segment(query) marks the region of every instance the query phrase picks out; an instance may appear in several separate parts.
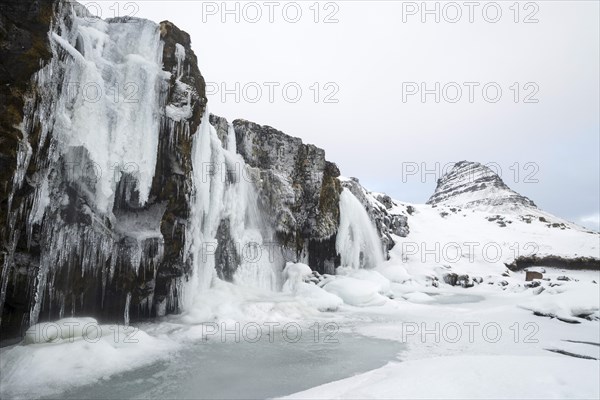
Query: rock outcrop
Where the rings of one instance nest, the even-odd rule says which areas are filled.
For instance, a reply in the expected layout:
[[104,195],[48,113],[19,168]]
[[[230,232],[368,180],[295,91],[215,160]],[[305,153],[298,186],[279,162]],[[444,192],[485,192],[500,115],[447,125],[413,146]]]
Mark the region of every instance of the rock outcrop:
[[545,256],[524,256],[518,257],[511,263],[506,265],[510,270],[515,271],[526,269],[526,268],[539,266],[564,269],[581,270],[600,270],[600,261],[598,258],[588,257],[564,257],[551,255]]
[[[339,197],[341,186],[338,178],[340,174],[336,165],[326,160],[324,150],[312,145],[303,143],[301,139],[289,136],[269,126],[264,126],[245,120],[234,120],[231,125],[235,132],[237,153],[243,157],[247,167],[259,171],[257,176],[241,171],[243,178],[252,180],[258,192],[262,210],[269,210],[265,214],[269,220],[269,224],[275,229],[278,243],[286,259],[294,261],[304,260],[321,273],[333,273],[340,261],[335,248],[335,236],[339,222]],[[229,124],[225,119],[211,115],[211,122],[222,142],[225,142]]]

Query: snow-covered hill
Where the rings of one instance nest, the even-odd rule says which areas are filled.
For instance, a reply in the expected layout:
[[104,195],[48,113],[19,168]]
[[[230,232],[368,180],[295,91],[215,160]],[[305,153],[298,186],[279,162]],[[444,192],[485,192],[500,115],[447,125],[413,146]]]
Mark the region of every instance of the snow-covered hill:
[[[496,173],[479,163],[463,161],[458,163],[438,181],[438,186],[427,204],[411,204],[392,199],[380,193],[369,192],[363,188],[365,209],[385,210],[385,218],[404,218],[408,224],[402,236],[388,230],[395,244],[390,253],[390,262],[399,269],[383,267],[393,275],[433,281],[446,279],[449,283],[469,285],[494,277],[494,281],[502,281],[510,272],[507,268],[515,270],[531,266],[548,266],[572,269],[600,269],[600,234],[591,231],[537,208],[533,201],[510,189]],[[462,279],[461,275],[470,277]]]
[[488,167],[476,162],[462,161],[455,164],[453,168],[439,180],[435,192],[427,202],[432,205],[452,205],[467,208],[503,210],[511,210],[515,211],[530,208],[537,208],[533,201],[510,189],[495,172]]

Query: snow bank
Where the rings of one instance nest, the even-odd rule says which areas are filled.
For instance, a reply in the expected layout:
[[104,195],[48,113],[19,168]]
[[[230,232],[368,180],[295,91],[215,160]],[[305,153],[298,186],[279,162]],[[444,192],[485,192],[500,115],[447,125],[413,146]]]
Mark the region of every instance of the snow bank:
[[23,341],[23,345],[56,342],[63,340],[78,339],[88,335],[93,335],[98,326],[98,322],[92,318],[66,318],[53,322],[38,323],[32,326],[26,331]]
[[377,286],[377,291],[381,294],[386,295],[390,295],[390,280],[375,270],[360,269],[356,270],[351,268],[345,267],[339,267],[335,270],[337,275],[346,276],[357,279],[370,282]]
[[386,303],[387,299],[379,293],[380,286],[375,283],[345,276],[340,276],[324,285],[323,289],[340,297],[346,304],[362,307],[382,305]]
[[[90,328],[82,339],[70,341],[64,340],[58,343],[42,343],[23,346],[17,345],[0,350],[0,398],[30,398],[52,396],[75,387],[93,383],[101,379],[146,365],[170,356],[180,346],[166,336],[153,337],[144,332],[133,327],[98,325],[94,323],[97,328]],[[59,321],[64,327],[67,322],[82,322],[87,319],[67,319]]]
[[286,280],[283,286],[283,292],[295,292],[296,288],[300,283],[304,282],[304,280],[312,275],[312,270],[308,265],[300,263],[294,263],[288,262],[285,267],[283,271],[283,276]]
[[[241,286],[215,279],[211,288],[196,295],[194,303],[181,314],[165,317],[170,322],[186,326],[210,322],[238,322],[242,323],[253,322],[259,323],[272,322],[284,323],[324,318],[320,311],[335,309],[340,304],[340,300],[315,285],[302,282],[296,285],[295,292],[270,292],[254,288]],[[195,339],[190,335],[189,340]]]
[[282,274],[286,279],[283,288],[283,292],[291,293],[295,295],[298,300],[310,307],[316,308],[320,311],[333,311],[337,310],[339,306],[343,304],[343,300],[334,294],[328,292],[314,284],[305,282],[306,278],[312,276],[312,270],[308,265],[300,263],[294,263],[288,262]]
[[317,285],[301,282],[298,287],[296,293],[301,299],[306,304],[310,307],[316,308],[320,311],[335,311],[343,304],[343,300],[337,295],[329,292],[317,286]]
[[363,399],[444,398],[466,399],[529,398],[598,398],[600,394],[600,384],[597,378],[600,374],[600,364],[596,361],[578,359],[561,356],[459,356],[455,357],[438,357],[398,363],[391,363],[381,368],[338,381],[323,385],[286,397],[292,399],[321,399],[326,398]]
[[411,279],[411,277],[403,266],[396,264],[390,264],[386,263],[374,269],[390,281],[396,283],[403,283]]
[[570,282],[559,286],[548,288],[527,303],[522,304],[523,308],[545,315],[550,315],[566,321],[578,322],[576,317],[599,318],[600,302],[600,288],[599,284],[578,282]]

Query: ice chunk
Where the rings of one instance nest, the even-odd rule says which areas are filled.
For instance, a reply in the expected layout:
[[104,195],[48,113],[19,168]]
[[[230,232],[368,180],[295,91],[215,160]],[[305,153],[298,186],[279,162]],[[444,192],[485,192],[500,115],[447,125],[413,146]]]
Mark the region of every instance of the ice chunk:
[[360,307],[384,305],[388,299],[379,294],[379,286],[373,282],[361,280],[349,277],[341,276],[332,280],[323,287],[325,290],[338,296],[347,304]]
[[298,299],[309,306],[317,309],[320,311],[333,311],[337,310],[339,306],[343,304],[343,300],[338,296],[328,292],[315,284],[304,282],[308,277],[312,276],[312,270],[308,265],[300,263],[294,263],[288,262],[282,274],[286,280],[283,286],[283,292],[296,295]]
[[291,292],[295,292],[298,285],[304,281],[308,277],[312,275],[312,270],[308,265],[300,263],[294,263],[288,262],[283,272],[283,276],[286,280],[283,286],[283,291]]
[[300,282],[296,288],[296,295],[306,304],[310,307],[314,307],[320,311],[335,311],[345,302],[338,296],[325,290],[314,284],[310,283]]
[[24,345],[52,342],[77,338],[81,338],[87,330],[93,331],[98,326],[98,322],[92,318],[80,317],[82,318],[66,318],[53,322],[49,322],[39,323],[32,326],[26,331],[23,341]]
[[375,270],[392,282],[397,283],[403,283],[411,279],[411,277],[408,273],[406,269],[400,265],[394,264],[385,264],[376,268]]
[[379,293],[386,295],[390,293],[390,280],[378,272],[374,270],[370,270],[362,269],[356,270],[346,267],[338,267],[336,270],[336,274],[350,277],[361,280],[368,281],[376,285]]

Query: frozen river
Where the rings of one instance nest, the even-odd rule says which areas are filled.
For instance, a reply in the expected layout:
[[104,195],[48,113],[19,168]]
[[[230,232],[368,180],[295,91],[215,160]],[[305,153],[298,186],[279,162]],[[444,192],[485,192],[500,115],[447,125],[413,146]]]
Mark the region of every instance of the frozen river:
[[380,367],[396,358],[404,345],[397,342],[371,338],[355,334],[338,332],[334,337],[337,343],[326,342],[322,334],[317,341],[311,331],[295,343],[284,340],[281,335],[275,335],[272,344],[267,337],[255,343],[243,341],[236,343],[233,339],[224,343],[218,340],[191,344],[168,360],[159,362],[89,385],[60,394],[60,398],[71,399],[173,398],[184,399],[210,398],[215,399],[262,398],[282,396]]

